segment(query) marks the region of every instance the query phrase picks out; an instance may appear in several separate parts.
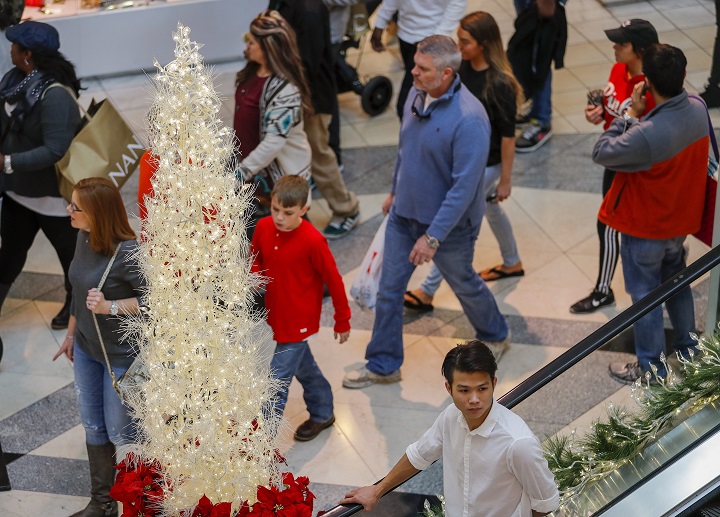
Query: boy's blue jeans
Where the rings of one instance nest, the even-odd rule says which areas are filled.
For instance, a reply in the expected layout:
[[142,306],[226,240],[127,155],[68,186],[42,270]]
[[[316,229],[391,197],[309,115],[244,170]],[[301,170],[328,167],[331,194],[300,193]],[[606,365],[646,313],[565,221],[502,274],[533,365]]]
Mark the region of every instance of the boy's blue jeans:
[[[103,445],[111,441],[116,447],[134,442],[136,434],[135,424],[130,415],[130,410],[121,401],[113,387],[111,378],[104,361],[98,361],[84,352],[76,342],[74,348],[74,366],[75,388],[78,398],[81,419],[86,435],[86,442],[91,445]],[[128,368],[112,366],[117,379],[125,372]]]
[[[686,267],[686,254],[683,246],[686,236],[667,239],[644,239],[621,233],[621,256],[626,289],[634,304]],[[666,371],[660,360],[660,354],[665,351],[665,340],[662,305],[634,323],[635,348],[640,367],[644,371],[649,371],[651,364],[656,366],[660,374],[664,376]],[[695,330],[694,305],[690,288],[685,288],[667,301],[665,305],[676,335],[673,348],[689,358],[688,350],[696,345],[689,334]]]
[[282,415],[287,401],[289,386],[295,376],[303,388],[303,397],[311,420],[317,422],[325,422],[333,416],[333,397],[330,385],[320,370],[314,359],[307,341],[287,343],[278,343],[271,362],[272,375],[282,381],[282,387],[277,393],[274,407],[278,414]]

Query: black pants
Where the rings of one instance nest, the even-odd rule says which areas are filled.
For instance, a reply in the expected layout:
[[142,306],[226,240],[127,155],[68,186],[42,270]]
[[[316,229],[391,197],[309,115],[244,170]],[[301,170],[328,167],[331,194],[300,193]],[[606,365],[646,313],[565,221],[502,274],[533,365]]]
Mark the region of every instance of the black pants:
[[26,261],[28,251],[32,245],[38,231],[42,230],[56,251],[64,272],[65,287],[69,296],[72,290],[68,277],[68,271],[74,255],[77,237],[77,230],[71,226],[69,217],[57,217],[41,215],[19,204],[7,196],[3,196],[0,214],[0,237],[2,241],[0,248],[0,283],[11,285],[17,278],[21,272]]
[[713,51],[711,70],[709,81],[710,85],[712,86],[720,84],[720,0],[715,0],[716,16],[716,34]]
[[[597,225],[597,230],[600,243],[599,270],[595,288],[598,291],[608,294],[613,277],[617,266],[619,255],[619,232],[603,223],[598,218]],[[616,172],[605,168],[603,179],[603,196],[605,196],[611,187]]]
[[403,111],[404,106],[410,90],[413,84],[413,80],[411,72],[414,67],[414,57],[417,48],[417,44],[408,43],[398,38],[402,58],[404,63],[405,73],[398,96],[397,107],[396,107],[398,116],[402,119]]

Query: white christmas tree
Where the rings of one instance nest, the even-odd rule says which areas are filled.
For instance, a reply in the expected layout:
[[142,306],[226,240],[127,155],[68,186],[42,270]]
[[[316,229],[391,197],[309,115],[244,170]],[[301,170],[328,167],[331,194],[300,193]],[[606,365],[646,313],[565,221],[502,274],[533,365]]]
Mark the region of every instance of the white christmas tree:
[[218,116],[220,101],[212,86],[212,75],[203,64],[198,44],[189,40],[189,28],[179,25],[174,37],[176,59],[164,67],[156,63],[158,72],[154,80],[155,95],[148,120],[151,149],[157,158],[157,170],[153,179],[154,197],[146,200],[148,214],[138,256],[141,269],[147,280],[147,310],[144,318],[133,321],[128,332],[135,334],[150,377],[130,403],[140,423],[140,443],[132,449],[134,461],[153,462],[164,472],[166,490],[161,510],[163,515],[183,515],[205,494],[213,503],[230,502],[236,510],[243,501],[255,502],[257,486],[281,483],[274,443],[278,421],[263,412],[276,388],[261,346],[264,339],[256,332],[260,316],[251,310],[251,297],[260,279],[250,272],[249,244],[245,234],[250,192],[235,193],[233,131],[223,126]]

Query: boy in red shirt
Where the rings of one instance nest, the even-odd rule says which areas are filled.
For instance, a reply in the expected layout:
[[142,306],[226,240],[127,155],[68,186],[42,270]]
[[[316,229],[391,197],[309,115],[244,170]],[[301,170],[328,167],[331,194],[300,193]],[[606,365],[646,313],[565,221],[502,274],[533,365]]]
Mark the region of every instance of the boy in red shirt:
[[295,376],[304,389],[304,398],[310,418],[298,427],[294,436],[298,441],[309,441],[334,423],[332,390],[316,363],[306,340],[319,331],[324,284],[328,286],[335,312],[334,336],[342,344],[349,338],[351,313],[342,279],[324,236],[303,218],[309,208],[308,204],[309,186],[306,180],[298,176],[287,175],[279,179],[271,192],[271,216],[259,220],[252,239],[251,250],[254,256],[253,271],[269,277],[265,298],[268,325],[272,328],[277,345],[271,364],[273,375],[284,383],[275,400],[275,410],[282,415],[287,401],[289,384]]

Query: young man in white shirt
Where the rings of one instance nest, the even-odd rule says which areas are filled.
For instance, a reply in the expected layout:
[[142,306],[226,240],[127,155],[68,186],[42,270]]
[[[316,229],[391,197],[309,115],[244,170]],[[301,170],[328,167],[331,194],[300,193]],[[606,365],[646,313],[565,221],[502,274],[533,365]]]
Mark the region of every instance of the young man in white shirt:
[[358,503],[370,512],[387,491],[428,467],[433,461],[442,458],[446,515],[453,517],[540,517],[558,509],[559,496],[555,480],[543,455],[539,441],[521,418],[496,402],[493,397],[496,382],[496,362],[490,349],[482,342],[474,340],[456,347],[447,354],[442,365],[442,372],[446,380],[445,386],[454,401],[441,414],[430,429],[416,442],[408,447],[405,454],[382,481],[376,485],[359,488],[348,492],[340,504]]

